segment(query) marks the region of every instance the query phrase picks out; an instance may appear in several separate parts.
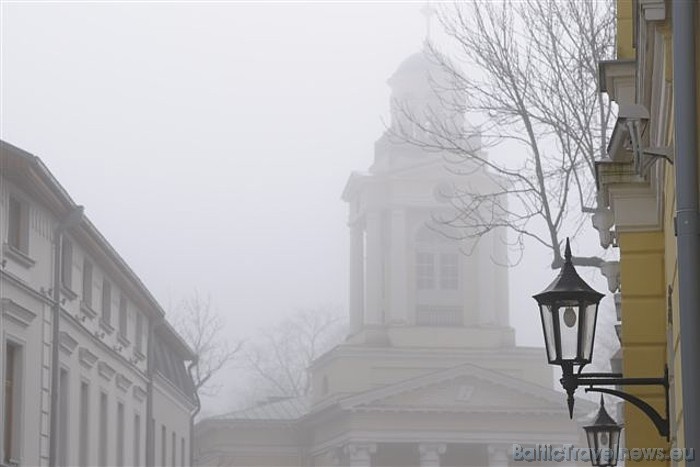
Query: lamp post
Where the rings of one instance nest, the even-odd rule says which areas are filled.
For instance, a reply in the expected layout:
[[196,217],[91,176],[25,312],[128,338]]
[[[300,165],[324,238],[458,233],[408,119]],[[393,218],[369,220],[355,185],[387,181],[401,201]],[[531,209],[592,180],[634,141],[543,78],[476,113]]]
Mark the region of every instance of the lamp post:
[[[577,273],[573,265],[569,241],[567,237],[565,252],[565,262],[557,278],[542,292],[532,297],[537,301],[544,334],[547,357],[550,364],[561,366],[563,375],[560,381],[567,394],[569,416],[573,419],[574,393],[579,386],[586,386],[585,392],[598,392],[617,396],[633,404],[641,410],[652,420],[660,435],[669,438],[669,400],[668,391],[669,385],[667,368],[663,377],[655,378],[625,378],[619,373],[582,373],[583,368],[591,362],[594,348],[595,329],[599,303],[603,295],[591,288]],[[666,401],[665,419],[650,405],[634,395],[619,390],[598,386],[627,386],[625,385],[661,386],[665,389]]]
[[61,307],[60,297],[62,261],[62,254],[61,250],[62,236],[65,231],[77,225],[82,221],[84,209],[82,206],[75,206],[64,219],[59,222],[54,229],[53,235],[54,251],[54,266],[52,296],[52,338],[51,373],[50,412],[49,451],[49,467],[55,467],[57,460],[57,446],[59,383],[59,348],[60,326],[59,326]]
[[613,467],[617,465],[619,448],[620,435],[622,428],[608,413],[605,409],[603,395],[601,397],[600,408],[592,425],[584,426],[591,455],[591,462],[594,467]]

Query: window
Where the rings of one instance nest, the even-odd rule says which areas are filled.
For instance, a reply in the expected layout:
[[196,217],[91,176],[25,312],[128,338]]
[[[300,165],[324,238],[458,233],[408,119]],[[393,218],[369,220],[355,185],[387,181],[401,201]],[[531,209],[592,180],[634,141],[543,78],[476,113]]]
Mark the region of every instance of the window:
[[161,425],[161,466],[165,467],[167,465],[167,461],[166,457],[167,453],[167,448],[166,441],[167,443],[166,434],[166,429],[165,425]]
[[27,206],[17,198],[10,196],[9,201],[8,226],[8,237],[7,242],[9,246],[23,253],[28,254],[29,227]]
[[102,321],[107,324],[111,326],[111,283],[106,279],[104,279],[102,289]]
[[3,448],[3,463],[7,465],[12,464],[17,464],[19,460],[20,435],[21,431],[20,418],[22,399],[21,379],[22,369],[22,347],[8,342],[5,348],[4,399],[4,416],[2,421],[4,430]]
[[91,262],[84,258],[83,265],[82,288],[82,301],[87,307],[92,308],[93,276],[93,267]]
[[127,301],[125,295],[120,295],[119,306],[119,336],[124,339],[127,339]]
[[141,427],[140,416],[137,412],[134,417],[134,423],[133,436],[134,434],[133,443],[133,467],[140,467],[141,454]]
[[117,425],[116,448],[116,466],[124,466],[124,422],[125,424],[124,415],[124,404],[121,402],[117,402]]
[[143,315],[137,311],[136,314],[136,327],[135,346],[137,351],[143,353]]
[[58,416],[58,431],[57,435],[58,441],[57,459],[58,465],[65,467],[69,465],[69,416],[70,410],[69,403],[70,399],[69,390],[69,372],[62,367],[59,372],[59,382],[58,393],[59,397]]
[[107,394],[100,392],[100,416],[99,439],[99,465],[103,467],[108,467],[108,401]]
[[434,273],[435,275],[434,256],[432,253],[424,252],[418,252],[416,255],[416,285],[418,289],[431,289],[435,287],[435,282]]
[[73,258],[73,247],[72,243],[68,238],[64,236],[61,242],[61,282],[64,287],[69,290],[72,290],[72,280]]
[[440,256],[440,285],[441,289],[455,290],[459,288],[459,257],[457,253],[442,253]]
[[89,463],[89,405],[89,384],[85,381],[81,382],[80,399],[80,407],[79,446],[79,467],[88,467]]
[[171,440],[171,463],[172,467],[176,467],[176,449],[177,445],[176,440],[176,434],[173,430]]
[[181,456],[180,463],[181,467],[185,467],[185,439],[183,436],[181,439]]

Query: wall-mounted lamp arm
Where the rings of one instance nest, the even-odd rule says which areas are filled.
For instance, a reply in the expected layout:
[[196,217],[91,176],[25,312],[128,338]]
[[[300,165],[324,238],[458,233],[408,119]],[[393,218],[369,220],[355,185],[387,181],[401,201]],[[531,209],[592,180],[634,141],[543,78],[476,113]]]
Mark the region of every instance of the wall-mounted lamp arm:
[[[569,397],[570,412],[572,413],[573,403],[573,392],[580,386],[585,386],[585,392],[598,392],[617,396],[633,404],[645,413],[652,420],[660,435],[669,440],[670,427],[669,404],[669,387],[668,370],[666,366],[663,377],[624,378],[621,373],[575,373],[566,367],[560,380]],[[633,395],[616,389],[602,388],[596,386],[663,386],[665,394],[665,408],[666,414],[665,418],[648,403]]]
[[588,387],[584,389],[587,392],[596,392],[614,395],[631,403],[641,410],[652,420],[660,435],[665,437],[669,441],[669,423],[668,412],[665,419],[652,406],[634,395],[617,390],[605,388]]

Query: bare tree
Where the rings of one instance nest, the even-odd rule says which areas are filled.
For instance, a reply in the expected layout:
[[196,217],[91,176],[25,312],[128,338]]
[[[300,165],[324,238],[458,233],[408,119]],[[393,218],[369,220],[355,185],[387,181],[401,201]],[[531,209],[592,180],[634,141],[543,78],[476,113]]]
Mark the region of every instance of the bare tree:
[[253,376],[253,386],[256,398],[274,396],[295,397],[308,395],[311,389],[311,382],[308,370],[311,363],[323,353],[342,340],[346,331],[343,315],[336,309],[328,306],[321,306],[309,309],[301,309],[292,316],[264,332],[257,341],[253,341],[248,345],[245,353],[246,359],[245,365]]
[[[594,159],[605,155],[612,115],[610,102],[598,90],[598,61],[612,57],[614,42],[614,1],[538,0],[510,1],[475,0],[441,7],[437,14],[445,32],[446,42],[440,47],[434,44],[427,45],[427,54],[441,71],[441,78],[431,77],[440,108],[428,107],[419,112],[405,103],[396,103],[402,118],[392,129],[395,136],[428,150],[445,153],[449,169],[461,175],[479,171],[490,178],[492,189],[485,193],[467,186],[455,187],[452,199],[456,214],[439,220],[457,231],[461,238],[476,239],[494,229],[505,228],[515,233],[516,245],[521,251],[526,238],[532,239],[551,251],[553,268],[562,265],[561,249],[564,236],[576,236],[587,216],[583,214],[595,206]],[[444,118],[446,108],[454,115],[467,115],[480,121],[473,132],[481,137],[481,148],[477,148],[459,120]],[[489,158],[482,149],[504,144],[517,148],[506,157]],[[594,256],[573,258],[576,265],[600,266],[603,260]]]
[[242,342],[232,342],[223,335],[224,329],[224,319],[213,309],[210,296],[202,297],[196,290],[190,297],[183,299],[175,309],[173,323],[178,332],[195,353],[196,359],[193,369],[193,378],[198,395],[215,396],[221,388],[211,383],[211,378],[233,360],[242,348]]

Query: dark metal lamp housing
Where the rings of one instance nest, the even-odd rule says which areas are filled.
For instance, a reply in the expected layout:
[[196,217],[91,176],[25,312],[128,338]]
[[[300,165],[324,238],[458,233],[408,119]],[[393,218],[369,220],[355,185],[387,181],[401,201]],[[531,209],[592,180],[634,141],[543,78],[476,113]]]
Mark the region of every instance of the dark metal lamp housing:
[[[661,436],[669,437],[669,422],[668,371],[660,378],[625,378],[620,373],[582,373],[583,367],[592,361],[598,306],[604,295],[591,288],[577,273],[573,265],[569,240],[567,237],[564,264],[557,278],[542,292],[532,297],[537,301],[544,334],[547,357],[550,364],[562,367],[562,377],[560,381],[567,394],[567,401],[570,417],[573,418],[574,394],[578,386],[586,386],[586,392],[593,391],[617,396],[635,405],[651,419]],[[654,408],[634,395],[615,389],[597,386],[625,386],[628,385],[661,386],[665,389],[666,399],[666,418],[662,417]]]
[[618,424],[614,420],[605,409],[603,396],[601,395],[600,409],[592,425],[584,426],[591,455],[591,462],[594,467],[613,467],[617,465],[619,450],[619,443],[622,426]]
[[570,246],[567,238],[564,264],[557,278],[542,292],[534,296],[539,305],[548,359],[550,364],[577,366],[582,366],[591,362],[592,356],[596,321],[599,302],[605,296],[594,290],[578,275],[572,263]]

